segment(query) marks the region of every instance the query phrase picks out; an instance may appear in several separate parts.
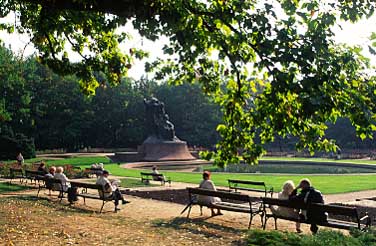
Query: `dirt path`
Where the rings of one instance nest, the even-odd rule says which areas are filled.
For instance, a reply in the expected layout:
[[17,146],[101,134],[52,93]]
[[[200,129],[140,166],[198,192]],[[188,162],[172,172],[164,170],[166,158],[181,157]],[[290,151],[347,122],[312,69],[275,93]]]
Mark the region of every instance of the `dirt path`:
[[[112,204],[106,204],[104,213],[98,214],[97,212],[101,205],[100,201],[88,200],[86,206],[80,201],[71,208],[65,201],[61,205],[57,200],[55,195],[50,197],[43,193],[43,198],[37,199],[35,196],[36,190],[19,193],[0,195],[0,240],[6,245],[50,245],[53,241],[53,245],[141,245],[202,245],[205,241],[205,245],[245,245],[246,230],[249,217],[241,214],[224,211],[224,216],[209,217],[210,211],[204,208],[204,215],[200,216],[198,207],[194,208],[190,220],[180,215],[185,205],[130,196],[126,197],[132,202],[124,206],[120,212],[114,213]],[[294,230],[294,224],[282,221],[279,225],[279,230]],[[257,216],[253,222],[253,228],[260,228],[261,224]],[[303,230],[309,231],[308,227],[304,226]],[[272,229],[272,223],[267,227]]]
[[[26,245],[69,245],[73,244],[78,245],[203,245],[245,245],[246,230],[249,218],[247,215],[225,211],[223,216],[210,217],[210,210],[204,208],[204,215],[200,216],[198,207],[193,208],[190,220],[185,218],[186,214],[180,215],[185,205],[174,202],[167,202],[154,199],[148,199],[127,195],[127,199],[131,201],[118,213],[113,213],[113,204],[107,204],[102,214],[97,213],[101,206],[101,202],[96,200],[88,200],[85,206],[81,200],[71,208],[64,199],[61,205],[57,200],[56,193],[53,197],[43,193],[41,198],[36,198],[36,189],[0,195],[0,245]],[[172,191],[184,191],[187,186],[197,186],[192,184],[173,182],[172,186],[139,187],[130,190],[133,192],[148,192],[157,194],[157,199],[161,198],[158,192],[174,193]],[[350,203],[358,198],[375,196],[376,191],[364,191],[343,194],[325,195],[326,202],[341,202]],[[295,226],[293,222],[279,220],[277,229],[294,231]],[[259,217],[254,217],[252,228],[261,228]],[[303,233],[309,233],[308,225],[303,225]],[[273,229],[274,224],[270,221],[266,229]]]

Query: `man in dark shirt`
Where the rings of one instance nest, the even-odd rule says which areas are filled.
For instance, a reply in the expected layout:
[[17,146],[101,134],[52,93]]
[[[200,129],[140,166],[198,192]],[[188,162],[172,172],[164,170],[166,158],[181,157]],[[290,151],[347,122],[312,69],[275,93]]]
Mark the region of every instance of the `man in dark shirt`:
[[[324,200],[322,195],[320,191],[311,186],[311,182],[307,179],[302,179],[300,182],[299,186],[295,188],[289,197],[289,201],[302,202],[305,204],[316,203],[324,203]],[[312,211],[311,212],[309,208],[305,211],[303,210],[301,215],[305,217],[303,218],[312,224],[311,225],[310,229],[313,233],[317,233],[318,229],[317,225],[315,224],[318,223],[323,222],[327,220],[327,217],[325,213],[318,211]],[[298,195],[297,192],[298,189],[302,189]]]

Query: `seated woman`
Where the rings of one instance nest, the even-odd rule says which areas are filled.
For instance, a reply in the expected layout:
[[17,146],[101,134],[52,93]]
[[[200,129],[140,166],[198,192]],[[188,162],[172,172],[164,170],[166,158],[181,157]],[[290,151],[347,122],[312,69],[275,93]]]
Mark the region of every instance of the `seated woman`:
[[48,174],[48,171],[47,170],[44,162],[41,162],[37,170],[42,173],[44,174],[42,175]]
[[[298,219],[299,217],[299,211],[296,210],[292,208],[273,206],[269,209],[271,209],[272,213],[277,215],[280,216]],[[283,184],[282,191],[278,193],[278,199],[285,200],[289,200],[289,197],[295,188],[293,181],[289,180]],[[301,234],[300,224],[299,222],[296,222],[296,231]]]
[[[210,179],[211,175],[209,171],[205,171],[203,174],[203,179],[198,187],[204,189],[212,190],[216,191],[216,188],[214,184]],[[221,200],[220,198],[216,197],[200,195],[197,196],[198,201],[204,203],[208,204],[208,205],[216,202],[220,202]],[[217,215],[222,215],[220,209],[217,209],[217,213],[215,213],[213,208],[211,208],[211,214],[212,216]]]
[[[62,188],[64,192],[67,192],[69,187],[70,187],[70,184],[68,179],[64,173],[62,172],[64,171],[63,167],[57,167],[56,169],[56,173],[54,174],[54,178],[59,179],[62,181]],[[55,187],[59,189],[61,187]]]

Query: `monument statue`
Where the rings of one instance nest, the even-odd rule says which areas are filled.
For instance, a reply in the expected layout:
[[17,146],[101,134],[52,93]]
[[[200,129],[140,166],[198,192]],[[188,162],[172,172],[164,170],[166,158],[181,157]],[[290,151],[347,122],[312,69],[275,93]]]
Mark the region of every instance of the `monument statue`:
[[193,160],[197,159],[190,153],[186,142],[179,139],[175,134],[174,124],[170,122],[169,117],[165,111],[164,103],[160,101],[157,98],[153,97],[149,99],[144,99],[144,103],[146,112],[146,127],[148,131],[148,136],[140,146],[139,145],[136,154],[132,154],[128,152],[121,153],[121,152],[115,154],[116,160],[122,159],[127,162],[134,161],[159,161],[163,162],[174,161],[182,161]]
[[149,132],[148,134],[148,138],[152,138],[155,141],[159,140],[162,141],[179,141],[175,134],[175,131],[173,123],[169,121],[169,115],[165,112],[164,103],[159,101],[157,98],[153,97],[150,100],[144,99],[144,102],[146,110],[146,125]]

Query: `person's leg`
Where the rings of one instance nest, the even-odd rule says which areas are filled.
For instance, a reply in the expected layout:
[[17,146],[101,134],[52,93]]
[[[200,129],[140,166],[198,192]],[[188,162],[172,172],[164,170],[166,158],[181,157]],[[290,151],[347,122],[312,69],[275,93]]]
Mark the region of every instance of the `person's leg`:
[[115,212],[118,210],[120,210],[120,208],[118,208],[119,202],[119,196],[117,194],[116,189],[112,194],[114,201],[115,208]]
[[299,233],[303,232],[302,231],[300,225],[301,225],[300,222],[296,222],[296,231]]
[[315,224],[311,224],[310,229],[313,234],[316,234],[318,230],[318,226]]
[[117,201],[121,200],[122,202],[122,204],[126,204],[130,202],[128,201],[126,201],[121,193],[119,189],[117,189],[114,191],[115,199],[119,200]]

